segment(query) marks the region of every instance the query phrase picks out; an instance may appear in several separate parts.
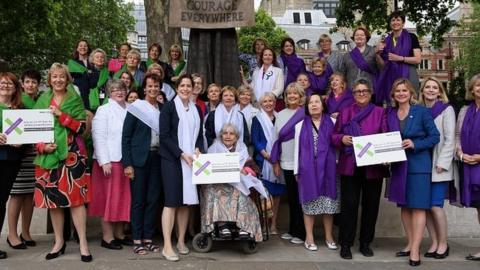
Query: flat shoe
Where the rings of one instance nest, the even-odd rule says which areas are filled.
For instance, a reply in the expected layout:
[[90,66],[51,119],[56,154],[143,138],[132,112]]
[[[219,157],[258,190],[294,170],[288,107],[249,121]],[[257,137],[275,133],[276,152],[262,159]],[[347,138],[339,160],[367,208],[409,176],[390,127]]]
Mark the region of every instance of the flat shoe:
[[338,248],[335,242],[331,242],[331,243],[327,241],[325,241],[325,243],[328,249],[333,250],[337,250]]
[[434,252],[426,252],[424,255],[424,257],[429,258],[434,258],[436,255],[437,254],[435,250]]
[[175,254],[176,255],[169,255],[165,254],[164,250],[162,250],[162,255],[166,260],[174,262],[179,261],[179,256]]
[[302,244],[305,242],[299,238],[295,237],[293,237],[290,241],[290,243],[295,244]]
[[294,237],[290,234],[288,233],[283,233],[280,237],[282,239],[286,240],[290,240]]
[[31,247],[36,246],[36,241],[32,240],[27,240],[23,238],[22,234],[20,234],[20,238],[22,242],[24,242],[26,246],[30,246]]
[[190,251],[188,247],[185,246],[184,248],[179,248],[178,244],[177,247],[177,249],[179,254],[184,255],[188,255]]
[[466,260],[476,261],[480,261],[480,256],[476,256],[469,254],[470,255],[466,256]]
[[309,244],[306,242],[304,242],[304,245],[307,250],[312,251],[317,251],[318,249],[317,245],[315,244]]
[[395,256],[398,257],[405,257],[410,256],[410,251],[399,251],[397,252],[396,252]]

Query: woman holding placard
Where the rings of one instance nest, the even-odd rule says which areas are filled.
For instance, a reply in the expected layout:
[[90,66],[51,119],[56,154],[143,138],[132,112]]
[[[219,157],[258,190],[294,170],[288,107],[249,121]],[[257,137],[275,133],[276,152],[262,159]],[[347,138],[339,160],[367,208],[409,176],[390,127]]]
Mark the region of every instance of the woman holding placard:
[[361,79],[355,83],[353,92],[355,103],[342,109],[338,115],[332,140],[340,151],[337,171],[341,178],[341,207],[339,241],[341,245],[340,256],[345,259],[352,259],[350,248],[354,243],[360,200],[362,210],[360,236],[360,252],[368,258],[374,255],[369,245],[374,240],[375,229],[379,208],[383,179],[387,174],[387,168],[382,165],[374,165],[363,167],[357,167],[352,141],[352,137],[382,133],[388,130],[385,111],[381,108],[373,105],[370,101],[372,96],[372,89],[367,80]]

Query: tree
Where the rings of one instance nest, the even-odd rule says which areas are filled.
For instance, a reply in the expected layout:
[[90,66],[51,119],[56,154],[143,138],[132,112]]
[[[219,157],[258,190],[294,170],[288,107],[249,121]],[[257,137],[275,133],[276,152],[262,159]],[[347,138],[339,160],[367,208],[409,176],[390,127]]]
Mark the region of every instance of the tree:
[[472,4],[473,11],[470,16],[466,18],[461,20],[458,29],[459,34],[462,38],[459,44],[459,56],[454,62],[455,69],[459,72],[465,74],[466,78],[470,78],[476,74],[480,73],[480,53],[479,55],[480,47],[480,4]]
[[92,48],[103,48],[109,55],[116,45],[126,41],[128,31],[133,29],[135,21],[129,12],[133,9],[131,4],[126,4],[121,0],[66,0],[62,1],[48,0],[17,0],[15,1],[1,1],[0,6],[0,34],[2,38],[0,45],[0,57],[7,61],[11,70],[15,72],[20,72],[28,68],[35,68],[41,70],[48,68],[54,62],[64,62],[71,57],[75,44],[79,39],[84,38],[88,40]]
[[260,8],[255,15],[255,26],[249,27],[243,27],[238,31],[239,47],[239,51],[245,53],[252,53],[252,44],[255,39],[259,37],[263,38],[267,41],[268,45],[278,52],[280,49],[280,44],[282,39],[288,36],[286,32],[282,28],[277,27],[273,19],[269,16],[265,10]]
[[[469,0],[404,0],[400,2],[403,4],[402,9],[410,20],[416,24],[417,32],[420,36],[431,34],[432,38],[431,44],[438,48],[443,40],[443,35],[448,32],[455,23],[446,16],[449,11],[458,3],[463,3]],[[359,0],[355,1],[347,0],[340,0],[339,8],[336,11],[337,27],[354,27],[361,24],[372,30],[384,30],[389,28],[388,17],[387,11],[390,0]],[[397,7],[399,0],[394,0]],[[479,0],[471,0],[477,2]]]
[[156,42],[162,46],[164,52],[168,51],[169,46],[176,44],[182,46],[182,42],[181,29],[169,27],[168,21],[169,19],[169,4],[170,0],[144,0],[145,10],[146,15],[147,33],[147,39],[149,44]]

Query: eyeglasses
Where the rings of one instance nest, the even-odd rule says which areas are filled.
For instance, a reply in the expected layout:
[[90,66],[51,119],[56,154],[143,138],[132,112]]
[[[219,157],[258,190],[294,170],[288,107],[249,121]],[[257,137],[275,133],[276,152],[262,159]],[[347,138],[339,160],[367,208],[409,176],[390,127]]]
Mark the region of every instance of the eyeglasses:
[[112,93],[126,93],[127,91],[123,89],[117,89],[115,88],[110,91]]
[[363,95],[370,94],[370,90],[366,89],[362,89],[358,90],[354,90],[352,93],[355,95]]

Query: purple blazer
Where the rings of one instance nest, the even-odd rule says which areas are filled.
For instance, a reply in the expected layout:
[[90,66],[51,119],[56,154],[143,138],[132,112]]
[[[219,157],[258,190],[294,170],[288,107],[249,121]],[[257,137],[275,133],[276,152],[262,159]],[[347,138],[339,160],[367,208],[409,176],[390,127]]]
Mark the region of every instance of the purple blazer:
[[[350,120],[354,116],[361,110],[355,103],[341,110],[338,116],[332,136],[332,142],[340,151],[339,160],[337,166],[337,173],[341,175],[353,176],[356,165],[354,154],[349,154],[344,151],[345,147],[342,142],[343,132],[343,128]],[[362,135],[368,135],[388,132],[387,118],[385,110],[381,107],[375,106],[371,113],[359,122]],[[366,166],[366,179],[376,179],[386,177],[388,176],[388,168],[383,165],[374,165],[370,166]]]

